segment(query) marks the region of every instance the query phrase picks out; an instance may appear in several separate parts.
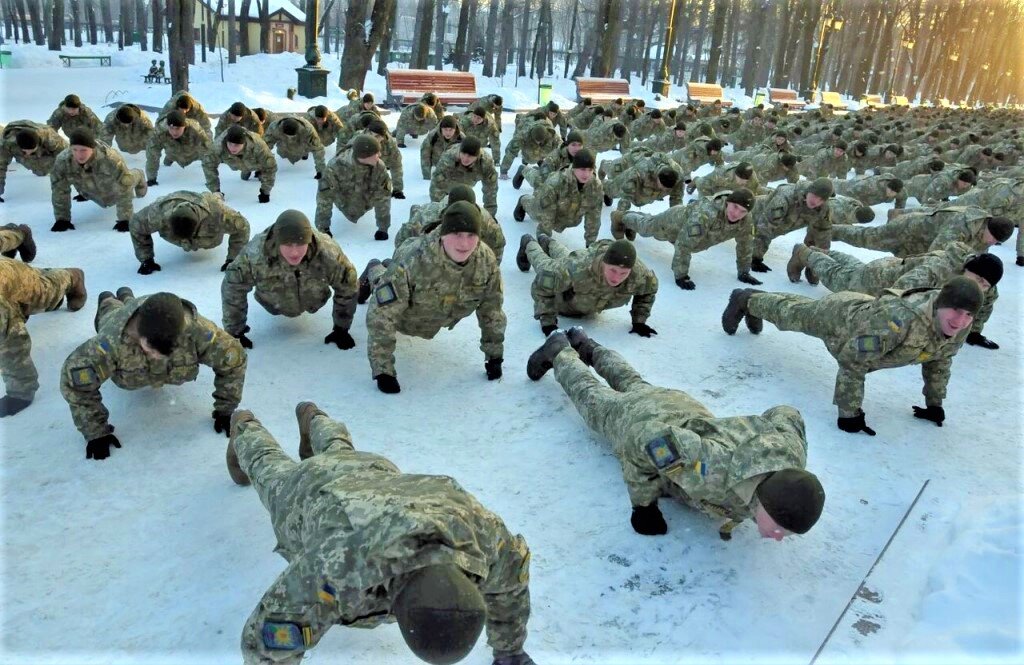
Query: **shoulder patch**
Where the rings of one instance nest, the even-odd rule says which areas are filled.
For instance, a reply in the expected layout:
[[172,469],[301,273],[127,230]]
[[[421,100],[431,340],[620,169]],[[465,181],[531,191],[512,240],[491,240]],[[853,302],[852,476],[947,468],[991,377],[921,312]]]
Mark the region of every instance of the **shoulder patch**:
[[894,318],[888,322],[888,326],[893,332],[898,333],[902,332],[903,325],[903,321],[899,319]]
[[105,339],[101,339],[97,344],[97,351],[102,355],[107,355],[111,350],[109,341]]
[[856,338],[856,343],[858,352],[867,353],[875,353],[881,351],[881,342],[879,336],[875,335],[865,335]]
[[376,288],[375,293],[376,301],[378,305],[386,305],[396,301],[397,299],[397,294],[391,282],[387,282],[382,284]]
[[312,633],[310,627],[288,622],[264,622],[261,632],[265,648],[273,650],[300,650],[312,643]]
[[538,278],[538,285],[545,290],[551,290],[555,288],[556,284],[556,277],[554,273],[549,271],[543,271]]
[[69,372],[72,383],[75,387],[86,387],[98,385],[100,383],[99,376],[94,368],[90,366],[71,368]]
[[663,436],[646,443],[646,450],[648,455],[658,470],[664,470],[678,464],[680,460],[679,454],[673,443],[667,437]]
[[329,583],[325,582],[318,591],[318,596],[321,601],[328,604],[334,604],[336,600],[337,594],[335,588]]
[[688,226],[687,231],[688,236],[692,238],[697,237],[704,235],[704,227],[702,224],[694,222]]

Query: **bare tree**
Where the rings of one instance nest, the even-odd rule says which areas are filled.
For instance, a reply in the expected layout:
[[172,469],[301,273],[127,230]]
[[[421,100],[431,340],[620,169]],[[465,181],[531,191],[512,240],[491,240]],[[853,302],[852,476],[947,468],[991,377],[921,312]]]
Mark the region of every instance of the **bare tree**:
[[344,50],[342,54],[339,88],[362,90],[372,58],[380,43],[396,4],[395,0],[374,0],[369,18],[370,29],[368,35],[366,31],[368,5],[361,2],[351,2],[346,11]]
[[494,75],[494,62],[497,26],[497,21],[501,11],[501,4],[500,0],[489,0],[488,14],[485,43],[483,69],[482,76],[489,77]]
[[426,69],[428,64],[431,36],[433,28],[435,0],[419,0],[417,24],[415,33],[413,50],[410,61],[410,68]]
[[514,20],[513,13],[514,9],[513,0],[503,0],[503,9],[505,17],[501,24],[502,28],[497,53],[495,76],[504,76],[512,59],[512,54],[514,34]]
[[519,39],[517,63],[517,76],[526,76],[526,58],[527,46],[529,43],[529,30],[530,20],[531,0],[523,0],[523,6],[519,34]]
[[256,0],[258,9],[260,29],[260,53],[271,53],[271,49],[270,44],[271,34],[269,14],[269,0]]
[[148,50],[147,19],[147,13],[144,0],[135,0],[135,7],[136,23],[139,39],[140,48],[143,52]]
[[710,48],[706,70],[705,79],[705,83],[716,83],[718,79],[718,72],[721,56],[726,14],[728,10],[728,5],[727,0],[715,0],[714,5],[714,15]]
[[27,0],[27,9],[32,28],[33,40],[35,44],[41,46],[46,44],[44,25],[44,14],[41,6],[39,0]]
[[150,0],[152,12],[153,38],[152,50],[159,53],[163,53],[163,48],[164,34],[166,26],[166,18],[162,8],[161,2],[167,0]]
[[195,0],[167,0],[167,15],[169,27],[169,61],[172,92],[187,91],[189,87],[189,66],[194,59],[194,8]]
[[468,70],[468,58],[466,57],[467,43],[467,33],[469,28],[470,0],[462,0],[457,28],[457,34],[453,54],[453,64],[454,68],[464,71]]
[[70,4],[70,9],[72,20],[73,43],[76,47],[80,47],[83,45],[81,32],[82,28],[80,10],[80,0],[69,0]]
[[61,38],[63,33],[64,19],[64,4],[63,0],[51,0],[50,15],[51,20],[47,43],[48,50],[57,51],[61,51]]
[[111,5],[112,0],[97,0],[100,5],[101,15],[103,23],[105,42],[109,44],[114,42],[114,35],[112,14]]
[[384,33],[382,37],[379,49],[377,73],[383,76],[386,72],[390,57],[394,35],[397,23],[397,7],[391,12],[385,27]]
[[238,45],[239,51],[242,56],[249,55],[251,50],[248,28],[249,22],[249,15],[252,0],[240,0],[239,21],[239,41]]
[[434,18],[434,26],[435,30],[434,39],[435,43],[434,48],[433,66],[437,70],[442,70],[444,63],[444,40],[447,18],[447,10],[448,0],[436,0],[436,14]]
[[124,46],[131,46],[134,42],[133,34],[134,32],[134,13],[132,0],[121,0],[120,4],[119,21],[119,27],[121,42]]

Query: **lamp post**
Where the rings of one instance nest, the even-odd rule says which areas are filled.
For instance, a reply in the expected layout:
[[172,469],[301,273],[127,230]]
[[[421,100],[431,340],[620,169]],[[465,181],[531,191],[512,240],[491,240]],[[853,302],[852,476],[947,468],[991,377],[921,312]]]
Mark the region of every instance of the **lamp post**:
[[659,77],[652,82],[652,91],[655,93],[667,98],[670,90],[670,63],[672,60],[674,41],[674,25],[676,10],[676,0],[670,0],[669,16],[666,28],[665,39],[665,47]]
[[298,94],[307,98],[327,96],[327,75],[329,71],[321,66],[321,56],[317,41],[317,36],[319,24],[320,8],[319,0],[309,0],[306,4],[307,12],[306,16],[305,35],[306,47],[305,52],[306,66],[296,69],[298,76]]
[[895,93],[895,80],[900,64],[902,54],[904,49],[912,50],[916,43],[912,40],[905,39],[905,27],[901,32],[901,38],[900,47],[897,51],[894,65],[890,77],[887,101],[891,104]]
[[842,17],[834,15],[829,15],[822,22],[818,42],[818,47],[814,62],[809,89],[803,92],[805,98],[812,103],[814,102],[814,93],[818,90],[824,53],[827,47],[827,42],[832,32],[840,32],[845,22]]

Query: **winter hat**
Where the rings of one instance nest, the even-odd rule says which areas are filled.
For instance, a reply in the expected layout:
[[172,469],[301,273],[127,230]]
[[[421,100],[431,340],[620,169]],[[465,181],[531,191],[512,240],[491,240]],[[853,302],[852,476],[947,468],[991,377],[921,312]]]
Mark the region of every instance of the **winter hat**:
[[471,650],[477,641],[486,621],[487,607],[483,597],[476,586],[463,571],[453,564],[436,564],[415,570],[406,576],[392,604],[391,610],[396,619],[403,638],[409,648],[419,659],[434,665],[448,665],[462,660]]
[[674,129],[677,130],[681,130],[685,131],[686,129],[686,125],[684,120],[681,119],[676,121]]
[[372,93],[368,92],[362,96],[361,101],[363,104],[368,103],[372,103],[375,101]]
[[165,120],[166,126],[183,127],[186,125],[186,117],[181,111],[176,109],[167,114]]
[[225,133],[225,142],[235,144],[244,144],[247,132],[244,128],[238,125],[232,125]]
[[780,527],[797,534],[804,534],[812,528],[820,517],[825,499],[825,493],[816,475],[802,469],[785,469],[770,474],[756,487],[756,496],[766,512]]
[[583,97],[581,101],[584,106],[591,106],[592,104],[592,98],[590,97]]
[[465,201],[475,205],[476,199],[474,190],[470,187],[463,184],[452,186],[448,193],[448,201],[449,205],[459,201]]
[[329,110],[326,106],[322,105],[318,105],[313,108],[313,113],[314,117],[319,118],[324,118],[328,117]]
[[995,286],[1001,279],[1003,275],[1003,265],[1001,260],[997,256],[987,253],[982,253],[970,257],[963,266],[963,271],[969,271],[988,281],[991,286]]
[[96,144],[94,136],[92,132],[86,129],[78,129],[71,132],[69,136],[69,144],[72,146],[82,146],[95,149],[96,148]]
[[796,156],[790,153],[783,153],[779,159],[781,164],[787,168],[791,168],[795,167],[799,160]]
[[479,156],[481,149],[481,142],[477,137],[467,136],[461,142],[459,151],[464,154],[472,156]]
[[284,134],[288,136],[294,136],[299,132],[300,123],[294,118],[289,117],[284,119],[281,124],[281,129]]
[[838,140],[833,144],[833,148],[845,151],[847,150],[848,146],[847,142],[844,140]]
[[594,168],[596,164],[596,158],[595,154],[591,149],[583,148],[577,152],[572,161],[572,169],[579,169]]
[[862,155],[866,155],[869,149],[869,145],[866,141],[860,140],[862,141],[857,141],[854,145],[854,152]]
[[160,292],[147,297],[136,311],[138,334],[145,339],[150,346],[164,355],[170,355],[174,347],[174,343],[184,328],[184,310],[182,302],[178,296],[165,292]]
[[855,217],[858,223],[867,223],[873,221],[875,217],[875,213],[873,209],[867,206],[859,206],[855,211]]
[[499,106],[499,107],[503,106],[503,100],[502,96],[498,95],[493,95],[492,100],[493,105]]
[[187,94],[184,94],[177,99],[175,104],[176,108],[181,109],[183,112],[187,112],[191,110],[193,106],[193,100],[191,96]]
[[300,245],[305,245],[310,243],[312,239],[312,228],[307,216],[298,210],[291,209],[285,211],[280,214],[274,224],[274,234],[279,244]]
[[898,178],[893,178],[886,181],[887,188],[894,192],[899,193],[904,189],[904,184],[902,180]]
[[429,92],[424,95],[421,102],[431,107],[437,104],[438,100],[436,93]]
[[389,131],[384,121],[377,117],[373,117],[366,125],[366,129],[382,137],[389,135]]
[[653,109],[649,114],[650,118],[655,119],[660,119],[664,116],[663,115],[660,109]]
[[739,205],[748,211],[752,209],[755,203],[755,196],[749,189],[741,187],[730,192],[726,199],[727,202],[734,203]]
[[958,173],[957,179],[963,182],[971,184],[976,184],[976,177],[974,172],[970,170],[966,169]]
[[713,138],[707,142],[706,146],[706,150],[709,156],[711,152],[721,152],[723,148],[724,144],[722,140],[717,138]]
[[735,167],[734,171],[735,175],[741,179],[748,180],[752,177],[754,172],[751,164],[747,162],[741,162]]
[[366,134],[360,134],[353,139],[352,144],[353,155],[357,158],[366,158],[380,153],[380,145],[375,138]]
[[957,276],[948,281],[942,288],[935,302],[936,309],[943,308],[963,309],[975,316],[984,302],[984,296],[979,285],[969,278],[962,276]]
[[584,143],[584,138],[581,132],[577,128],[569,131],[567,135],[565,140],[566,144],[575,143]]
[[422,103],[418,103],[413,106],[412,112],[414,117],[418,120],[422,120],[426,115],[426,106]]
[[472,113],[477,116],[481,118],[486,118],[487,113],[486,109],[482,106],[478,105],[473,108]]
[[234,116],[244,116],[247,109],[245,105],[241,101],[237,101],[231,105],[228,110],[228,113]]
[[482,221],[479,208],[474,204],[464,201],[458,201],[447,206],[442,215],[442,221],[440,227],[440,235],[464,232],[479,235]]
[[666,188],[673,188],[678,182],[678,173],[673,169],[669,167],[663,167],[658,173],[658,181]]
[[532,127],[529,132],[529,139],[535,143],[542,143],[549,138],[549,133],[543,125],[538,124]]
[[15,139],[17,144],[20,149],[27,150],[35,149],[39,144],[39,139],[38,135],[34,129],[27,129],[17,132]]
[[995,216],[988,219],[987,224],[988,230],[998,242],[1002,243],[1009,239],[1013,232],[1014,225],[1008,218],[1000,216]]
[[450,115],[446,115],[441,119],[440,124],[440,128],[457,128],[457,122],[455,118]]
[[807,191],[814,194],[819,197],[825,199],[831,198],[834,194],[834,188],[830,179],[826,178],[817,178],[809,184]]
[[119,107],[116,113],[116,117],[118,121],[124,124],[129,124],[133,122],[138,115],[138,108],[132,105],[125,104]]
[[185,203],[179,203],[171,212],[169,218],[169,223],[174,236],[178,238],[190,238],[194,235],[195,231],[198,226],[198,218],[193,207]]
[[553,101],[549,101],[546,106],[547,112],[558,112],[560,109],[559,105]]
[[934,172],[938,172],[943,170],[945,166],[945,162],[940,159],[933,159],[928,163],[928,167],[930,171]]
[[602,259],[603,263],[613,266],[631,269],[635,266],[637,256],[635,247],[631,242],[623,239],[612,242],[608,247]]
[[80,98],[74,94],[68,94],[64,99],[63,103],[66,108],[81,108],[81,103]]
[[624,136],[626,132],[626,127],[622,123],[616,122],[612,128],[613,133],[615,136],[620,138]]

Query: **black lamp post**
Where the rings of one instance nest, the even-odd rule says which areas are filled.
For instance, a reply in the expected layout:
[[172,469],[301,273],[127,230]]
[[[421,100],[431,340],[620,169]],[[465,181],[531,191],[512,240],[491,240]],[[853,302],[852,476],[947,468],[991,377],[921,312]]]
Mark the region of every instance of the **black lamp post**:
[[306,66],[296,69],[298,76],[298,95],[309,98],[327,96],[327,75],[329,71],[321,66],[321,56],[317,40],[320,10],[319,0],[309,0],[306,4],[307,9],[305,30],[306,48],[305,52]]
[[665,45],[660,73],[659,77],[652,82],[652,91],[666,98],[669,96],[670,86],[670,64],[672,60],[674,41],[674,24],[677,0],[671,0],[665,38]]
[[844,21],[841,17],[830,15],[823,20],[819,37],[817,50],[813,66],[809,89],[804,92],[804,96],[809,102],[814,103],[814,95],[818,90],[823,58],[831,33],[840,31],[843,27]]

